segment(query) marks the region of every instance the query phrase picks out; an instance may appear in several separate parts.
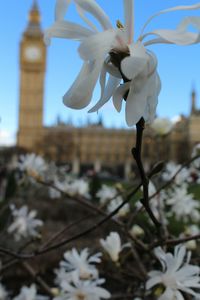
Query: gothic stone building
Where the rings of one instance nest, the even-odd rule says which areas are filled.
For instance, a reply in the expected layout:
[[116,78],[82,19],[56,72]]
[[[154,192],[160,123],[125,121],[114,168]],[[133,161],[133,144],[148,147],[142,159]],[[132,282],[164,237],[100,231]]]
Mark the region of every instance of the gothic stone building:
[[[43,40],[43,34],[40,24],[40,14],[35,0],[29,14],[29,21],[26,29],[22,37],[20,48],[20,86],[19,127],[17,139],[18,146],[29,151],[35,151],[44,155],[48,158],[61,162],[66,162],[73,165],[74,170],[79,171],[80,164],[84,168],[93,167],[97,170],[104,168],[114,168],[116,172],[128,171],[133,163],[131,151],[135,141],[135,133],[133,129],[129,130],[125,129],[108,129],[103,127],[101,123],[94,125],[90,125],[80,128],[75,127],[68,124],[59,123],[55,127],[43,127],[43,106],[44,84],[46,65],[46,47]],[[167,137],[160,138],[155,136],[153,132],[149,127],[145,129],[143,152],[144,161],[147,166],[152,163],[161,159],[170,160],[181,162],[188,158],[191,149],[194,144],[200,141],[199,133],[200,131],[200,112],[196,108],[196,95],[194,90],[191,96],[191,113],[189,118],[182,117],[173,130]]]

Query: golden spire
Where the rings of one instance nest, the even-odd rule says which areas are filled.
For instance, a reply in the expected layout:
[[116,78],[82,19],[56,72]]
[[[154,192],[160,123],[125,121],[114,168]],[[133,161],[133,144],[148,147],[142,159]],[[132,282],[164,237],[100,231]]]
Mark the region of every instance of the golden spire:
[[29,14],[29,22],[32,23],[39,24],[40,22],[40,15],[38,7],[37,0],[34,0],[33,3],[31,10]]
[[196,91],[194,85],[194,83],[192,87],[191,98],[191,114],[195,114],[196,110]]

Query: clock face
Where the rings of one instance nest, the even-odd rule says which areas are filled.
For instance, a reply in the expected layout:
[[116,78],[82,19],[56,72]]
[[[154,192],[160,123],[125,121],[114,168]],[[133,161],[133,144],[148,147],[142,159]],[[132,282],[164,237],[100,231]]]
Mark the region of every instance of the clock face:
[[36,46],[30,46],[26,48],[25,51],[25,55],[26,59],[30,61],[31,62],[35,62],[39,60],[40,60],[41,56],[42,56],[41,49]]

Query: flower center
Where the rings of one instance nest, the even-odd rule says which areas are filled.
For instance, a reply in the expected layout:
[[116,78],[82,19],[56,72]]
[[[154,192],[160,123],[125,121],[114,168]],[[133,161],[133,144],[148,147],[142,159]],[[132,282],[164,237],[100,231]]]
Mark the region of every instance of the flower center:
[[165,286],[166,287],[170,287],[172,289],[177,289],[177,282],[175,276],[170,275],[166,275],[166,274],[162,276],[162,281]]
[[85,300],[86,299],[86,295],[81,292],[79,292],[76,294],[77,300]]

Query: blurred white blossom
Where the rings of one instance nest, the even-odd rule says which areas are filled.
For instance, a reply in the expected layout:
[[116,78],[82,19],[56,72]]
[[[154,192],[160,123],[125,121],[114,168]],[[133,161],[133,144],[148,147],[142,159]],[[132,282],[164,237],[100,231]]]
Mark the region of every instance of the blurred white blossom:
[[129,231],[132,236],[135,237],[140,237],[144,235],[144,231],[142,227],[136,224],[134,224],[130,230],[131,231]]
[[72,278],[72,282],[70,283],[66,281],[63,281],[61,285],[61,290],[60,294],[56,297],[55,296],[54,300],[94,300],[107,299],[111,296],[109,292],[105,289],[99,286],[103,283],[104,283],[104,279],[99,279],[94,281],[86,280],[80,280],[77,275],[77,274],[74,273]]
[[170,119],[166,118],[157,118],[152,122],[151,126],[154,130],[157,135],[162,136],[167,135],[170,131],[171,133],[171,131],[173,127],[173,123]]
[[18,164],[18,168],[22,171],[26,172],[29,175],[35,178],[39,178],[43,176],[43,174],[47,169],[47,165],[44,159],[40,156],[33,153],[29,154],[23,155],[20,156],[20,160]]
[[[109,202],[107,207],[107,211],[110,213],[112,212],[120,206],[123,202],[123,198],[120,196],[117,197]],[[114,217],[123,217],[127,215],[129,213],[130,209],[129,203],[126,203],[122,208],[121,207],[119,211],[118,211]]]
[[178,221],[182,219],[186,221],[190,219],[196,222],[200,220],[200,210],[199,212],[200,206],[199,201],[198,201],[193,198],[193,194],[189,194],[187,190],[187,186],[183,184],[181,185],[183,186],[178,186],[173,189],[169,194],[167,199],[166,200],[166,204],[170,206],[170,211],[167,215],[172,215],[173,213],[176,217]]
[[48,297],[40,295],[37,294],[37,289],[35,284],[33,284],[29,287],[25,286],[22,287],[18,296],[17,296],[12,300],[48,300]]
[[89,252],[87,248],[83,249],[80,253],[74,248],[70,251],[68,251],[64,253],[64,260],[60,262],[60,269],[56,271],[57,275],[59,284],[60,283],[64,281],[70,281],[74,273],[77,273],[79,278],[82,280],[86,280],[99,278],[98,277],[98,271],[95,265],[96,263],[100,263],[101,261],[100,257],[102,253],[98,253],[94,255],[90,256],[89,257]]
[[150,271],[148,274],[150,278],[146,281],[146,289],[150,289],[156,285],[161,284],[165,287],[165,291],[157,300],[184,300],[183,296],[181,292],[195,296],[200,296],[200,294],[194,291],[194,289],[200,290],[200,276],[199,278],[200,268],[197,266],[189,264],[190,258],[190,252],[186,253],[186,248],[182,245],[175,246],[174,255],[168,252],[166,254],[160,247],[156,248],[154,252],[160,263],[162,267],[162,271],[156,270]]
[[[190,170],[184,167],[180,170],[181,165],[177,165],[177,164],[171,161],[166,164],[164,172],[163,171],[162,176],[163,180],[167,181],[171,180],[174,175],[178,172],[174,180],[173,180],[175,184],[180,185],[181,185],[184,183],[189,182],[191,181],[191,177]],[[181,171],[179,172],[178,173],[179,170]]]
[[23,238],[35,237],[39,237],[38,231],[38,227],[42,227],[43,223],[40,219],[35,219],[36,214],[38,213],[34,210],[30,211],[29,213],[28,209],[29,208],[25,205],[18,209],[16,209],[14,205],[11,205],[11,209],[13,218],[14,219],[12,224],[7,228],[8,233],[13,234],[16,241],[18,241]]
[[116,232],[112,232],[106,237],[105,241],[104,239],[100,239],[100,243],[101,245],[108,254],[113,262],[118,262],[119,258],[119,255],[122,249],[121,240],[119,234]]
[[73,179],[68,176],[64,180],[60,180],[57,178],[55,179],[52,187],[50,187],[49,192],[49,194],[52,199],[60,197],[62,192],[66,193],[72,196],[76,195],[80,195],[85,197],[88,198],[89,196],[89,186],[88,181],[87,181],[83,178],[77,179]]
[[113,187],[111,187],[107,185],[103,184],[101,188],[96,194],[96,196],[100,199],[100,203],[103,205],[107,203],[107,201],[116,197],[117,195],[117,190]]

